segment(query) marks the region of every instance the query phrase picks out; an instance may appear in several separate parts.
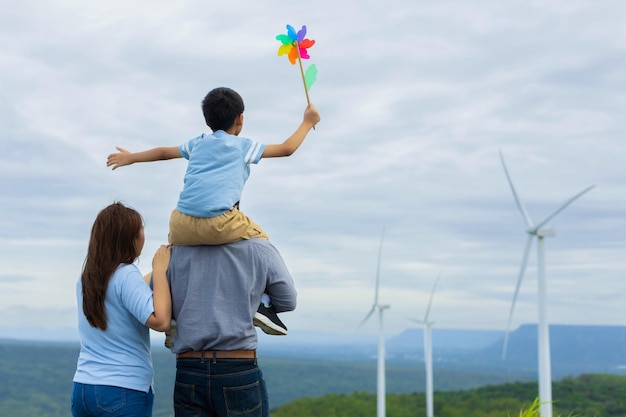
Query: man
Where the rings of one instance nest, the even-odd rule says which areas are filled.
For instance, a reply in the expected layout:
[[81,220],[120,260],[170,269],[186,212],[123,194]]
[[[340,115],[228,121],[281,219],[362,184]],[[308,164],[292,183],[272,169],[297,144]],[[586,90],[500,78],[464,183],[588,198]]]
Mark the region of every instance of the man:
[[257,334],[253,324],[253,319],[264,292],[269,295],[276,312],[293,311],[296,306],[296,292],[293,281],[279,253],[271,243],[264,239],[248,239],[224,245],[210,246],[173,246],[168,274],[172,297],[172,314],[176,322],[176,334],[173,339],[172,352],[177,355],[177,368],[174,393],[175,417],[202,416],[221,417],[243,414],[249,417],[269,417],[267,390],[256,358]]

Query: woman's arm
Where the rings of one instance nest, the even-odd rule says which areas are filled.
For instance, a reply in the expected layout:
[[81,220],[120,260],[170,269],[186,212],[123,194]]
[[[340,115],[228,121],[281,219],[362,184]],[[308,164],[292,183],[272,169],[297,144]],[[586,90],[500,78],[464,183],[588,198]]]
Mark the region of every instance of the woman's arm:
[[172,311],[170,290],[166,274],[170,259],[171,249],[168,245],[161,245],[155,254],[152,263],[153,301],[154,311],[145,323],[146,326],[156,331],[163,332],[170,330]]

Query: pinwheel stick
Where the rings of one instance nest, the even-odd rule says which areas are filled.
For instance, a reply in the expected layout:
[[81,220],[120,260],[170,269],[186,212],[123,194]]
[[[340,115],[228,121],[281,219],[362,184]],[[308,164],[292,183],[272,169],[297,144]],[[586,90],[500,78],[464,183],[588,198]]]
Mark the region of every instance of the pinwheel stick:
[[295,42],[296,44],[296,48],[298,59],[300,69],[306,97],[308,105],[310,105],[310,99],[308,94],[308,90],[306,84],[305,76],[302,61],[300,54],[300,49],[299,44],[296,40]]
[[[308,94],[308,90],[306,84],[305,76],[303,68],[302,61],[300,54],[300,50],[298,42],[296,40],[296,49],[298,56],[298,60],[302,78],[303,83],[306,97],[307,101],[307,103],[310,107],[310,99]],[[313,130],[315,130],[315,126],[313,126]]]

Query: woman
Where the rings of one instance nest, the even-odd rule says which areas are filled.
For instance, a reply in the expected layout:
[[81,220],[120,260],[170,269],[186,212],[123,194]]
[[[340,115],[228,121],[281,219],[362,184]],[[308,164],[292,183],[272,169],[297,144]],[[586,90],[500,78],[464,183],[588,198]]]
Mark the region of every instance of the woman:
[[163,245],[157,251],[152,262],[152,290],[134,263],[141,252],[145,241],[143,221],[139,213],[120,203],[114,203],[102,210],[98,215],[92,227],[88,250],[81,276],[77,283],[78,323],[81,345],[74,381],[71,402],[72,415],[76,417],[99,416],[151,416],[154,396],[152,389],[153,371],[150,344],[149,328],[162,332],[169,330],[171,317],[171,297],[166,275],[170,257],[170,247]]

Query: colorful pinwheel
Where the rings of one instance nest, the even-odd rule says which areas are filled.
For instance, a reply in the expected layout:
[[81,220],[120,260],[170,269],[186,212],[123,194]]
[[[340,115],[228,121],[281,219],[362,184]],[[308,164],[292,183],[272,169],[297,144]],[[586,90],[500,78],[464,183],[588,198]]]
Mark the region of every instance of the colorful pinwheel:
[[310,103],[308,92],[316,79],[317,73],[317,69],[314,64],[310,65],[305,72],[302,63],[302,59],[309,59],[308,49],[315,44],[315,40],[305,38],[306,34],[306,28],[305,24],[296,34],[294,27],[286,24],[287,34],[280,34],[275,37],[281,44],[278,50],[278,56],[287,55],[290,62],[293,66],[298,61],[306,94],[307,102]]
[[280,34],[275,37],[282,43],[278,50],[278,56],[287,55],[292,65],[295,65],[297,59],[309,59],[310,57],[307,50],[315,44],[315,40],[306,39],[306,27],[305,25],[296,33],[295,29],[290,25],[286,25],[287,30],[287,34]]

